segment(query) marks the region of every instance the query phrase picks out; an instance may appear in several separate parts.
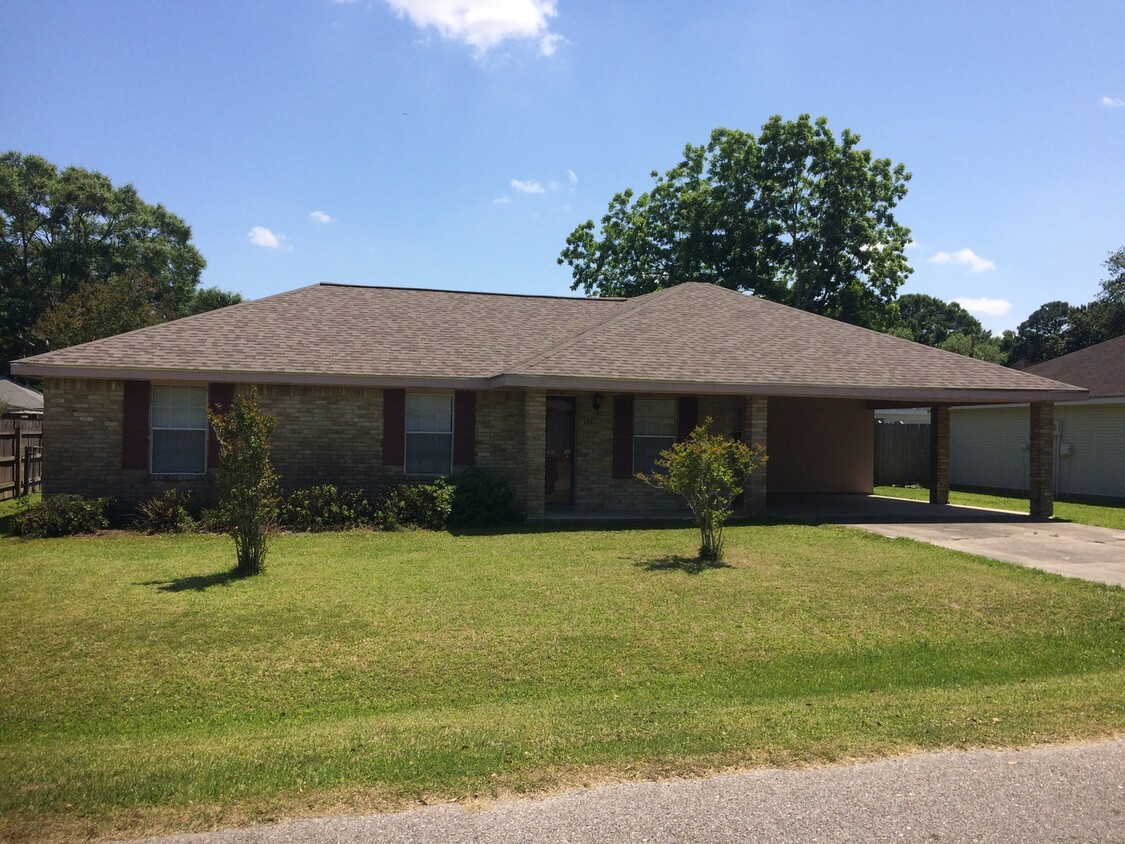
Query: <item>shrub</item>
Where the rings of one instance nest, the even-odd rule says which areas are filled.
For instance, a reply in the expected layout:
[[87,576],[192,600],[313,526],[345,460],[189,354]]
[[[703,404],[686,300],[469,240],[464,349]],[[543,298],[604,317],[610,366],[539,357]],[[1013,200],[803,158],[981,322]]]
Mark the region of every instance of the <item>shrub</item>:
[[149,534],[188,532],[194,528],[195,522],[187,509],[188,497],[175,489],[168,489],[161,495],[155,496],[138,505],[136,522],[140,529]]
[[485,528],[508,523],[516,518],[514,492],[502,476],[471,471],[457,480],[449,523],[461,527]]
[[196,527],[199,532],[206,533],[222,534],[230,533],[230,525],[224,516],[220,507],[215,507],[211,508],[204,508],[200,513],[196,523]]
[[78,495],[62,494],[48,498],[17,514],[15,518],[16,533],[26,538],[40,538],[68,536],[95,532],[109,525],[104,512],[108,501],[104,498],[88,499]]
[[376,523],[385,530],[393,530],[399,527],[415,527],[439,531],[446,527],[452,510],[455,487],[443,478],[428,484],[403,484],[392,489],[382,500],[375,515]]
[[721,561],[723,549],[723,528],[731,513],[730,504],[743,489],[746,480],[752,471],[767,462],[765,452],[761,445],[750,447],[741,442],[722,436],[707,433],[712,420],[708,417],[703,424],[694,429],[688,439],[661,451],[655,462],[658,471],[648,475],[637,473],[637,478],[653,487],[670,491],[683,497],[694,515],[701,532],[700,559],[709,562]]
[[281,509],[280,523],[293,530],[313,532],[352,529],[362,526],[370,519],[371,507],[362,492],[344,491],[331,484],[326,484],[304,489],[296,490],[289,494]]
[[258,406],[256,394],[253,390],[248,394],[237,394],[230,410],[224,414],[207,412],[220,445],[220,461],[216,476],[222,519],[235,543],[237,561],[234,573],[241,575],[259,574],[264,565],[269,533],[276,521],[279,503],[278,477],[271,464],[269,438],[275,426],[275,419],[261,412]]

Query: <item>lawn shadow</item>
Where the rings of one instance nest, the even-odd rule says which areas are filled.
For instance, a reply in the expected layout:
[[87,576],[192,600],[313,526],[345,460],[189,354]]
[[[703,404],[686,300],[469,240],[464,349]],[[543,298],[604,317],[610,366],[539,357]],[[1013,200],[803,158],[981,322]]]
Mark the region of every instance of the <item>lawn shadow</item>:
[[150,586],[155,586],[159,592],[174,593],[189,591],[202,592],[214,586],[225,586],[235,581],[243,579],[250,576],[233,570],[209,574],[188,576],[167,580],[158,580],[142,582],[135,585]]
[[699,574],[706,570],[714,569],[731,568],[731,566],[720,561],[706,561],[698,557],[669,556],[650,560],[634,561],[635,566],[646,571],[681,571],[691,574]]

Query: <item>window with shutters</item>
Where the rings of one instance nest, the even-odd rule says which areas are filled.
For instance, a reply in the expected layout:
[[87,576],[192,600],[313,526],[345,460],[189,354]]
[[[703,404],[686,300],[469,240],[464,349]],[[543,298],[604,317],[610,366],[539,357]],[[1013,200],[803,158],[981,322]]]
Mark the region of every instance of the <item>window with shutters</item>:
[[405,474],[419,476],[439,476],[451,474],[453,453],[453,394],[423,394],[407,393],[405,400]]
[[151,473],[156,474],[204,474],[206,465],[207,427],[207,387],[166,386],[153,385],[151,392]]
[[672,446],[676,438],[676,402],[672,399],[638,399],[634,400],[633,417],[633,472],[650,473],[654,471],[654,462],[661,451]]

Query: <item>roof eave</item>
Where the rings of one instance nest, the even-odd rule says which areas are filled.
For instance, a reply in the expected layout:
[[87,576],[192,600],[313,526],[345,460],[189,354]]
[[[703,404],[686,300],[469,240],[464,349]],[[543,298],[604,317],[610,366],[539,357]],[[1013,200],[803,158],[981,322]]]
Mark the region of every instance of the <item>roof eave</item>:
[[334,386],[409,387],[424,386],[439,389],[488,389],[492,384],[486,377],[411,376],[328,373],[305,373],[241,370],[213,370],[131,367],[101,367],[50,365],[19,361],[11,363],[13,372],[26,377],[68,379],[156,381]]
[[624,379],[578,376],[544,376],[508,373],[487,377],[313,373],[237,370],[208,370],[132,367],[95,367],[37,363],[27,360],[12,362],[12,372],[26,377],[107,380],[188,381],[200,382],[390,387],[428,387],[440,389],[471,389],[536,388],[565,391],[690,394],[699,395],[758,395],[853,399],[931,404],[1007,404],[1045,401],[1072,402],[1089,398],[1085,389],[1016,389],[850,386],[814,384],[703,382],[648,379]]
[[1088,397],[1088,391],[1083,389],[1019,389],[912,387],[846,386],[816,384],[703,382],[558,376],[540,376],[521,374],[503,374],[489,381],[492,387],[533,387],[555,390],[610,392],[667,393],[705,395],[757,395],[899,401],[926,404],[996,403],[1001,404],[1049,401],[1079,401]]

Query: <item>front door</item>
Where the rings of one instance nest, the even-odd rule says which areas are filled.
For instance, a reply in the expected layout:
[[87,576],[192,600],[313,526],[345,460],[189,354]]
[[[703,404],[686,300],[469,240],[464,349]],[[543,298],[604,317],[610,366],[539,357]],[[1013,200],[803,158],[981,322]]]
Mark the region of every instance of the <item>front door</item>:
[[545,504],[572,504],[574,500],[575,399],[568,397],[547,397],[546,409],[545,500]]

